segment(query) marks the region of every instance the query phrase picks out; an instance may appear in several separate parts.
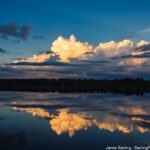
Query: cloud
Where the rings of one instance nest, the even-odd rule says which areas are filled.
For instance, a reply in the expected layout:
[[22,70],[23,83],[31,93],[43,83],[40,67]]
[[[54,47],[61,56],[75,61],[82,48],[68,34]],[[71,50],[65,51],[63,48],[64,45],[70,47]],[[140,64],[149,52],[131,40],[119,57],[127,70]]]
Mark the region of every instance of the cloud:
[[41,35],[39,36],[38,36],[34,35],[36,36],[31,37],[36,40],[41,39],[41,40],[45,38],[45,37]]
[[51,61],[46,61],[44,62],[37,62],[39,63],[35,62],[36,63],[32,62],[23,62],[11,63],[7,65],[16,65],[23,66],[21,65],[34,66],[72,66],[76,64],[71,64],[63,62]]
[[[44,77],[47,78],[51,78],[56,76],[57,75],[56,74],[48,72],[46,72],[46,69],[44,72],[39,70],[39,71],[29,69],[25,69],[13,67],[1,66],[0,64],[0,77],[1,79],[8,78],[35,78],[33,77],[40,78]],[[59,76],[59,75],[57,76],[58,78]]]
[[54,53],[50,50],[44,50],[40,51],[40,54],[47,53],[45,54],[49,54]]
[[119,38],[120,40],[125,39],[131,39],[135,37],[137,35],[134,33],[129,33],[131,34],[127,34],[123,36],[120,36]]
[[150,43],[149,42],[141,41],[137,47],[136,49],[141,51],[145,51],[149,50],[150,52]]
[[101,57],[99,56],[103,54],[105,56],[103,57],[110,58],[116,56],[120,56],[128,54],[130,54],[133,50],[135,46],[135,45],[132,41],[128,40],[124,40],[120,42],[118,42],[112,41],[104,43],[100,43],[95,49],[96,57]]
[[119,37],[118,39],[122,39],[120,40],[125,39],[130,39],[137,38],[139,36],[143,36],[149,33],[150,32],[150,28],[146,28],[146,29],[141,30],[134,33],[130,33]]
[[28,24],[22,26],[18,26],[15,22],[10,23],[5,25],[0,25],[0,37],[4,39],[8,39],[10,37],[14,37],[24,40],[26,40],[31,30],[31,26],[30,23],[26,23]]
[[37,56],[36,54],[32,57],[31,58],[23,59],[18,61],[14,61],[14,63],[21,62],[43,62],[51,59],[51,57],[57,56],[60,58],[56,61],[67,62],[71,62],[69,61],[75,59],[78,60],[92,60],[101,61],[105,59],[112,58],[110,57],[117,56],[131,54],[131,53],[134,49],[136,46],[132,41],[128,40],[124,40],[120,42],[116,43],[115,41],[111,41],[106,43],[100,43],[99,45],[95,46],[90,44],[86,42],[83,43],[79,41],[77,41],[74,35],[71,35],[69,39],[66,39],[60,36],[59,36],[57,40],[55,40],[52,44],[52,46],[49,51],[51,53],[45,52]]
[[59,59],[55,56],[53,59],[51,56],[51,59],[47,61],[41,62],[26,62],[29,60],[22,61],[22,59],[18,58],[19,59],[15,60],[15,63],[10,63],[5,65],[9,65],[24,66],[65,66],[65,67],[69,66],[67,67],[71,66],[74,67],[72,66],[77,67],[77,66],[79,67],[83,67],[96,65],[105,64],[109,63],[109,61],[104,60],[100,61],[88,60],[77,60],[72,62],[76,62],[74,63],[70,63],[58,61],[55,60]]
[[7,53],[7,51],[1,48],[0,49],[0,53]]
[[52,46],[49,51],[46,51],[40,54],[41,55],[36,55],[36,54],[32,57],[26,59],[18,60],[14,61],[14,63],[23,62],[30,62],[39,63],[48,61],[52,59],[53,58],[57,58],[56,61],[63,62],[68,62],[66,63],[74,62],[93,61],[97,62],[104,61],[109,61],[110,58],[118,57],[129,56],[129,55],[134,56],[142,54],[143,53],[139,51],[145,51],[149,48],[150,42],[140,41],[139,43],[135,43],[129,40],[125,40],[118,42],[112,41],[104,43],[99,43],[99,45],[95,46],[90,44],[86,42],[83,43],[79,41],[77,41],[75,36],[73,35],[71,35],[68,40],[60,36],[52,43]]
[[146,28],[146,29],[140,31],[137,33],[146,33],[150,32],[150,28]]
[[94,50],[94,46],[87,43],[88,42],[83,43],[78,41],[76,41],[76,37],[73,35],[71,35],[69,39],[66,39],[61,36],[59,36],[57,40],[55,40],[52,44],[51,50],[55,53],[60,56],[60,60],[64,62],[68,62],[70,58],[78,58],[83,57],[85,53],[92,52]]
[[89,78],[91,77],[96,78],[119,77],[126,77],[124,76],[134,77],[139,75],[142,76],[141,71],[142,71],[144,77],[144,75],[148,76],[149,72],[148,65],[150,65],[150,59],[149,61],[150,53],[150,42],[142,41],[136,43],[130,40],[125,40],[118,42],[112,41],[104,43],[101,42],[97,45],[93,45],[86,42],[82,42],[78,41],[74,35],[72,35],[67,39],[60,36],[52,43],[50,50],[44,50],[38,55],[34,54],[33,57],[28,57],[30,58],[16,60],[11,63],[6,65],[10,65],[16,68],[26,69],[38,72],[42,71],[44,73],[51,74],[50,73],[60,76],[66,76],[64,75],[75,77],[81,77]]
[[45,62],[49,60],[59,59],[58,56],[58,55],[53,54],[49,53],[49,54],[46,52],[43,53],[38,56],[39,55],[33,55],[33,57],[25,59],[19,60],[14,61],[14,63],[25,62],[34,63],[38,63]]
[[99,45],[95,46],[92,45],[86,42],[84,43],[77,41],[74,35],[71,35],[69,39],[66,39],[60,36],[59,36],[57,40],[55,40],[52,44],[51,50],[55,53],[60,56],[60,60],[66,62],[67,62],[71,59],[69,58],[76,58],[82,60],[82,59],[101,60],[105,58],[109,58],[117,55],[130,54],[132,49],[134,48],[134,44],[132,41],[128,40],[124,40],[120,42],[116,43],[117,42],[112,41],[105,43],[100,43]]

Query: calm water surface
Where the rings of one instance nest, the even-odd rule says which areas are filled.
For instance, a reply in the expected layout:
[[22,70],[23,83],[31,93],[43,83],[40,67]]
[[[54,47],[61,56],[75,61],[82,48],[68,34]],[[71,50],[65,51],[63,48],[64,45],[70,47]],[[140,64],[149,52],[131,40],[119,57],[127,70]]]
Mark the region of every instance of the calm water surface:
[[125,146],[129,147],[140,146],[146,146],[150,145],[150,95],[146,94],[143,96],[129,96],[109,94],[71,94],[49,93],[12,92],[0,92],[0,150],[37,150],[58,150],[62,149],[71,150],[101,150],[106,149],[107,146]]

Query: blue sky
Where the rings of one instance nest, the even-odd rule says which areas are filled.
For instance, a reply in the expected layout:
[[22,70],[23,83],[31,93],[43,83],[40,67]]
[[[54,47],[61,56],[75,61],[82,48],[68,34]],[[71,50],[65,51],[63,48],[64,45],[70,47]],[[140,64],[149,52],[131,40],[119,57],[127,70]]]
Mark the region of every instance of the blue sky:
[[[13,22],[20,27],[25,25],[29,23],[31,27],[30,33],[26,36],[26,40],[22,40],[19,36],[12,36],[8,35],[8,39],[0,38],[0,48],[6,50],[8,53],[0,53],[0,64],[10,63],[17,59],[23,59],[31,57],[34,54],[38,55],[42,51],[46,51],[50,49],[52,43],[60,36],[68,39],[73,33],[79,42],[87,42],[93,45],[97,45],[101,42],[105,43],[113,40],[117,42],[127,39],[131,40],[136,43],[142,40],[149,41],[150,35],[149,29],[150,27],[150,22],[149,18],[150,14],[150,8],[149,10],[150,1],[146,0],[127,0],[123,1],[119,0],[88,0],[84,1],[78,0],[56,0],[58,1],[46,0],[1,0],[0,9],[0,25],[4,26],[9,24]],[[41,37],[43,38],[33,39],[33,36]]]

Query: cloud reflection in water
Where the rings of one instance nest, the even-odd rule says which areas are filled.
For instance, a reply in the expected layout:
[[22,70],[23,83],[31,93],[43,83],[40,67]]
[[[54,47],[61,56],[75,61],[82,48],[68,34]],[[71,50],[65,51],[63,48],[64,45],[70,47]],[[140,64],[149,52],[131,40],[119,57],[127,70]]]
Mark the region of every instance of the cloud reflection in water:
[[[122,109],[119,107],[115,109],[121,110],[120,114],[116,115],[106,111],[107,112],[98,112],[94,111],[86,112],[76,110],[76,112],[72,112],[72,108],[58,109],[56,110],[57,114],[51,114],[50,116],[50,113],[44,109],[40,108],[21,108],[13,107],[13,109],[23,111],[30,113],[34,116],[36,115],[41,118],[49,118],[50,120],[49,122],[51,129],[57,133],[57,135],[60,135],[64,133],[68,133],[71,138],[74,135],[76,131],[83,130],[87,130],[89,127],[96,126],[101,130],[104,129],[113,132],[116,130],[121,131],[124,133],[129,133],[135,130],[137,130],[141,132],[142,133],[148,131],[150,131],[150,119],[148,120],[147,120],[143,118],[147,116],[147,113],[145,111],[140,108],[134,108],[134,107],[126,109],[126,108],[121,107]],[[122,116],[121,114],[123,111],[126,115]],[[129,116],[125,116],[128,114],[130,114]]]

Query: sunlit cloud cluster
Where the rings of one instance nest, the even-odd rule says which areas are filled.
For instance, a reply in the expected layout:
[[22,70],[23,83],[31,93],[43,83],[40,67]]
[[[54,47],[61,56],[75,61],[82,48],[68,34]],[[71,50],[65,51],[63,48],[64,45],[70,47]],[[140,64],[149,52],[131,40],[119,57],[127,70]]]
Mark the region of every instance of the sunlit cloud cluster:
[[118,42],[112,41],[104,43],[100,42],[97,46],[87,43],[89,42],[82,42],[78,41],[74,35],[71,35],[68,39],[60,36],[53,42],[49,52],[44,52],[38,55],[36,54],[29,58],[16,60],[9,64],[7,64],[17,68],[28,69],[32,69],[41,70],[44,72],[48,72],[55,73],[59,75],[64,74],[69,75],[73,77],[75,76],[82,77],[99,77],[116,76],[114,77],[121,76],[131,76],[135,77],[138,71],[141,77],[145,72],[148,77],[149,70],[148,66],[150,65],[150,59],[149,61],[150,53],[150,42],[142,41],[136,43],[130,40],[125,40]]
[[51,54],[42,53],[40,56],[39,54],[39,56],[35,54],[33,57],[25,59],[17,60],[14,61],[14,63],[23,62],[36,62],[37,63],[46,61],[50,59],[51,55]]
[[60,36],[59,35],[58,39],[53,42],[52,45],[51,49],[52,51],[60,56],[60,60],[64,62],[68,62],[70,58],[80,58],[84,57],[85,53],[88,53],[93,52],[94,48],[94,46],[89,44],[89,43],[86,42],[84,43],[77,41],[75,36],[73,35],[71,35],[69,39],[66,39]]
[[139,43],[135,43],[129,40],[124,40],[120,42],[111,41],[109,42],[103,43],[99,43],[99,45],[95,46],[88,43],[87,42],[83,43],[79,41],[77,41],[75,36],[73,35],[72,35],[68,38],[70,39],[66,39],[61,36],[59,36],[57,40],[56,40],[52,43],[52,47],[50,48],[52,52],[52,54],[46,53],[41,54],[38,56],[35,54],[33,57],[21,60],[15,61],[14,62],[14,63],[19,62],[43,62],[48,60],[52,58],[51,57],[56,55],[59,56],[59,61],[65,62],[69,62],[71,58],[82,60],[100,60],[105,58],[105,59],[117,56],[120,56],[133,55],[133,56],[142,54],[144,53],[137,49],[139,48],[146,45],[150,45],[150,42],[140,41]]

